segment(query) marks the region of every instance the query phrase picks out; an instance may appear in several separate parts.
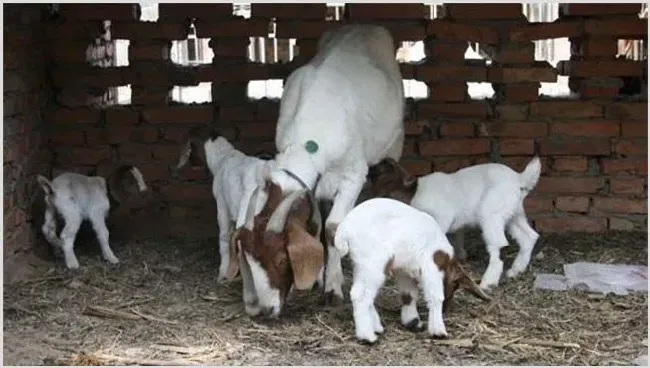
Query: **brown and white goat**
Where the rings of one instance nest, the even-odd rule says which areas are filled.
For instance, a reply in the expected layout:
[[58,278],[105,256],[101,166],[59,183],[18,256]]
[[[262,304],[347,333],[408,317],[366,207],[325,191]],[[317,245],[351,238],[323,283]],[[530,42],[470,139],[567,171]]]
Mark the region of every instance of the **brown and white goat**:
[[45,210],[45,219],[41,229],[46,239],[51,245],[61,249],[64,255],[66,267],[74,270],[80,266],[73,249],[76,236],[82,221],[89,220],[97,237],[104,260],[114,264],[120,262],[109,246],[109,232],[105,224],[105,220],[110,210],[125,202],[132,193],[137,192],[143,193],[148,189],[140,170],[132,165],[122,165],[112,172],[107,180],[100,176],[88,176],[76,173],[68,172],[59,175],[51,181],[41,175],[37,175],[37,180],[44,192]]
[[[262,313],[277,317],[292,287],[301,290],[310,289],[321,273],[325,257],[324,245],[319,241],[322,225],[322,218],[309,193],[305,190],[293,192],[283,199],[281,188],[268,180],[264,187],[255,188],[250,198],[244,220],[240,216],[239,225],[243,221],[243,226],[238,226],[232,236],[230,244],[230,258],[227,276],[230,280],[241,270],[245,310],[251,317]],[[257,213],[256,209],[263,202],[258,199],[261,190],[269,193],[262,209]]]

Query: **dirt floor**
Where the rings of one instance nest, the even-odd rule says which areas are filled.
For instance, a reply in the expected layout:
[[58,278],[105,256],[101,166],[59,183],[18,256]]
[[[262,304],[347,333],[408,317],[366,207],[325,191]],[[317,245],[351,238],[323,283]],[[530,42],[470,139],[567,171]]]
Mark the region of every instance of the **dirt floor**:
[[[532,289],[534,271],[562,273],[562,264],[581,260],[611,263],[647,264],[647,233],[612,233],[596,235],[577,234],[542,237],[536,248],[530,271],[513,281],[505,281],[493,292],[494,302],[485,303],[461,292],[454,299],[445,320],[450,337],[446,340],[431,340],[423,332],[415,334],[401,328],[399,322],[399,297],[390,281],[376,302],[386,331],[375,347],[355,343],[350,300],[339,306],[321,306],[318,291],[297,294],[287,307],[281,320],[251,319],[243,313],[240,281],[221,286],[216,283],[217,268],[216,239],[206,241],[186,240],[115,242],[114,249],[122,263],[114,268],[100,260],[99,247],[92,242],[78,245],[76,251],[83,269],[75,274],[65,271],[60,260],[44,271],[43,276],[4,288],[4,365],[176,364],[252,365],[628,365],[641,354],[647,354],[647,293],[621,297],[596,295],[580,292],[543,292]],[[477,278],[488,263],[481,240],[475,235],[466,239],[470,268]],[[503,251],[506,268],[514,257],[515,247],[509,247]],[[93,316],[107,309],[122,313],[108,318]],[[344,264],[347,276],[344,292],[348,298],[351,266]],[[426,321],[426,307],[421,303],[420,312]]]

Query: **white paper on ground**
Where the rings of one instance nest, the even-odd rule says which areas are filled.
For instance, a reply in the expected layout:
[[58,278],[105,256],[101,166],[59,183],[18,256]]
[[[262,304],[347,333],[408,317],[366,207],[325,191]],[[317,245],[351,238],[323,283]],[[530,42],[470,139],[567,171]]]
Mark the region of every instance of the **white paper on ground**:
[[648,292],[647,266],[639,266],[603,264],[587,262],[578,262],[572,264],[564,265],[565,276],[550,274],[538,274],[534,283],[534,288],[541,289],[560,291],[569,289],[580,290],[597,293],[613,293],[617,295],[627,295],[629,291],[638,292]]

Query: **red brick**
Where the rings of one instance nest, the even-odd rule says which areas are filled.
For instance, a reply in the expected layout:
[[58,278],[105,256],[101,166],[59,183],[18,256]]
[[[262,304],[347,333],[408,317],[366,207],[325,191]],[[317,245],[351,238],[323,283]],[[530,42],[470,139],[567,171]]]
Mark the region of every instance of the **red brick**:
[[587,57],[609,57],[611,58],[617,54],[618,49],[617,38],[615,37],[588,37],[579,40],[579,46],[577,52],[578,56]]
[[170,56],[169,51],[170,53],[169,47],[167,43],[154,43],[134,42],[132,41],[129,46],[128,54],[131,61],[159,61],[168,60]]
[[568,138],[558,137],[550,137],[540,139],[540,155],[600,155],[605,156],[609,155],[611,151],[609,139],[605,138],[592,138],[572,137]]
[[644,67],[646,64],[641,62],[628,60],[572,60],[570,61],[559,61],[557,67],[559,74],[567,76],[588,78],[597,77],[612,77],[635,76],[642,76],[644,72]]
[[[221,38],[219,39],[212,39],[209,44],[215,57],[219,57],[224,56],[224,57],[245,58],[248,53],[248,45],[239,38]],[[220,77],[224,76],[217,72],[217,68],[213,67],[207,70],[217,73],[212,73],[213,75],[209,78],[203,80],[220,80]]]
[[58,87],[81,88],[95,87],[98,88],[105,88],[129,84],[125,78],[124,71],[132,68],[114,67],[101,68],[99,67],[94,67],[88,64],[75,64],[73,65],[68,65],[53,67],[51,73],[53,84]]
[[108,126],[119,125],[136,125],[139,121],[139,113],[134,110],[126,108],[110,108],[105,110],[105,118]]
[[615,149],[616,153],[623,155],[647,155],[648,151],[647,143],[648,143],[647,139],[621,139],[617,144]]
[[590,86],[581,84],[577,90],[581,97],[589,99],[589,98],[608,99],[612,99],[619,95],[619,88],[615,87],[604,87]]
[[589,211],[590,199],[589,197],[558,197],[556,199],[555,206],[558,210],[566,212],[586,213]]
[[169,185],[161,188],[161,194],[166,200],[183,202],[188,201],[208,201],[213,200],[210,186],[198,185]]
[[532,63],[535,59],[535,46],[533,42],[524,42],[520,43],[512,43],[500,45],[491,51],[492,61],[504,64],[515,64]]
[[57,130],[50,133],[50,139],[51,143],[55,145],[72,146],[84,146],[84,136],[83,131],[79,130],[69,130],[64,131],[60,130]]
[[76,165],[94,165],[101,161],[101,160],[110,159],[112,154],[109,146],[96,146],[92,148],[67,148],[58,152],[57,153],[57,159],[64,159],[59,162],[70,163]]
[[[268,21],[249,19],[244,20],[236,19],[234,20],[227,20],[216,22],[195,22],[198,38],[238,37],[268,37],[269,32],[268,25]],[[280,30],[279,25],[276,31]],[[186,4],[182,4],[184,7]],[[280,37],[278,34],[276,37]]]
[[228,19],[232,17],[233,12],[233,8],[232,4],[224,3],[180,3],[176,4],[168,3],[162,3],[158,5],[159,9],[159,21],[184,21],[188,19],[194,18],[207,21],[214,20]]
[[129,138],[134,142],[139,143],[144,143],[148,144],[157,143],[160,135],[158,129],[154,128],[146,127],[141,127],[143,128],[134,129]]
[[524,208],[526,213],[540,213],[551,212],[553,209],[553,204],[552,199],[548,198],[533,197],[527,196],[524,201]]
[[424,120],[418,120],[416,121],[410,120],[405,122],[405,134],[408,135],[414,135],[416,136],[422,134],[424,131],[424,127],[428,125],[428,121]]
[[626,231],[635,230],[635,223],[631,221],[626,219],[616,218],[611,218],[610,216],[609,221],[609,229],[614,230],[622,231]]
[[101,145],[105,145],[109,144],[109,130],[101,128],[99,129],[92,129],[86,130],[85,134],[86,146],[93,147]]
[[474,123],[464,122],[442,122],[440,128],[440,135],[444,137],[448,136],[453,137],[471,137],[475,135],[474,129]]
[[143,88],[132,86],[132,105],[140,106],[163,105],[167,105],[171,99],[171,89],[164,88],[160,89],[160,88],[151,89],[151,87]]
[[621,135],[624,137],[648,137],[648,126],[647,122],[640,121],[638,122],[621,122]]
[[445,10],[445,17],[456,19],[473,20],[504,20],[525,19],[522,10],[521,4],[511,3],[513,4],[468,4],[454,3],[452,4],[444,4]]
[[400,72],[402,76],[402,79],[414,79],[415,77],[415,70],[413,65],[404,63],[400,63],[399,65],[400,69]]
[[430,162],[422,160],[400,160],[400,164],[411,174],[415,176],[421,176],[426,175],[432,172],[431,166],[432,166]]
[[134,130],[134,128],[127,126],[116,126],[108,130],[108,142],[111,144],[117,144],[126,143],[131,140],[131,135]]
[[467,42],[453,42],[443,41],[431,38],[427,38],[424,41],[425,56],[431,60],[450,61],[456,61],[460,62],[464,59],[464,55],[468,47]]
[[487,70],[485,66],[461,65],[446,63],[438,63],[434,64],[422,64],[415,66],[416,80],[429,82],[446,81],[481,82],[487,80]]
[[566,4],[560,4],[559,11],[560,16],[571,17],[582,17],[602,15],[625,14],[635,14],[640,12],[641,8],[640,4],[630,4],[622,3],[612,4],[598,3],[600,4],[592,3],[570,3]]
[[340,27],[343,24],[339,22],[331,22],[323,20],[321,21],[295,21],[280,21],[276,22],[276,38],[297,38],[318,39],[323,33]]
[[246,105],[232,106],[221,106],[219,109],[219,120],[226,121],[251,121],[255,120],[255,104],[247,104]]
[[645,180],[640,178],[634,179],[611,179],[610,185],[610,189],[612,193],[617,194],[643,194],[645,190],[644,188],[645,184]]
[[486,118],[488,115],[488,105],[483,102],[453,103],[436,103],[420,102],[418,105],[418,118],[438,118],[447,117],[456,118],[458,117],[469,118],[473,117],[478,118]]
[[101,21],[105,20],[118,21],[122,20],[126,21],[133,20],[139,20],[139,6],[136,4],[105,4],[97,3],[87,4],[77,3],[73,4],[65,3],[60,5],[60,13],[63,18],[69,19],[92,20]]
[[647,121],[647,109],[648,111],[647,101],[642,102],[618,102],[607,105],[605,109],[605,116],[608,118],[617,118],[638,120]]
[[257,119],[267,121],[277,121],[279,117],[279,103],[272,101],[268,101],[261,100],[263,101],[258,102],[256,107],[257,113],[256,115]]
[[[314,56],[317,52],[318,48],[318,42],[316,38],[311,39],[298,39],[297,44],[297,56],[299,56],[305,60],[305,63],[309,61],[310,58]],[[296,60],[296,58],[293,59]]]
[[457,158],[451,159],[446,158],[444,159],[440,159],[436,158],[433,162],[433,169],[440,172],[451,173],[463,168],[467,167],[472,165],[472,160],[464,158],[462,159],[455,159]]
[[601,162],[601,169],[604,174],[609,174],[625,172],[633,174],[647,174],[647,165],[648,163],[646,159],[632,158],[616,159],[612,159],[604,158]]
[[[145,163],[151,163],[153,157],[150,146],[146,145],[124,142],[118,147],[117,151],[118,151],[120,160],[138,164]],[[177,154],[180,153],[180,148],[177,148]],[[178,156],[172,161],[172,162],[177,160]]]
[[595,193],[604,187],[604,180],[601,178],[586,178],[566,177],[548,177],[542,176],[539,181],[536,190],[540,192],[549,193]]
[[490,143],[489,139],[479,138],[473,139],[449,139],[439,140],[421,141],[419,145],[421,156],[450,156],[473,155],[477,155],[489,153],[490,149]]
[[144,121],[148,123],[175,123],[198,124],[210,124],[213,120],[214,113],[213,109],[210,105],[209,107],[178,107],[152,108],[143,110],[142,115]]
[[429,84],[429,100],[433,101],[452,102],[463,102],[468,99],[467,88],[467,83],[463,82],[440,82],[438,83],[433,83]]
[[585,21],[584,28],[586,33],[592,35],[598,35],[617,36],[620,38],[631,39],[647,37],[648,19],[639,19],[638,16],[630,16],[630,17],[611,19],[590,19]]
[[276,126],[275,122],[264,122],[257,121],[253,122],[239,125],[240,139],[255,139],[259,138],[264,139],[274,139],[276,131]]
[[498,44],[499,40],[498,33],[493,29],[487,26],[483,26],[474,24],[465,24],[443,19],[435,19],[427,23],[426,34],[434,36],[437,39],[445,39],[477,42],[485,44]]
[[604,218],[596,218],[585,216],[569,216],[571,217],[551,218],[544,218],[536,219],[535,223],[537,230],[543,233],[581,232],[604,232],[607,228],[607,220]]
[[588,165],[588,161],[586,157],[558,157],[554,158],[552,167],[554,171],[559,172],[583,172],[587,171]]
[[628,199],[608,197],[609,198],[599,197],[594,198],[594,208],[609,213],[639,214],[647,214],[647,200],[643,199]]
[[593,137],[593,136],[604,137],[613,137],[619,135],[619,122],[611,121],[590,120],[592,121],[580,122],[558,123],[550,123],[550,135],[586,136]]
[[169,172],[168,165],[162,164],[149,163],[147,164],[138,164],[137,167],[142,173],[146,182],[153,182],[167,180],[169,177]]
[[95,109],[87,108],[79,108],[75,109],[57,109],[51,114],[49,119],[50,123],[57,124],[81,123],[84,124],[95,124],[99,122],[100,116],[100,111]]
[[87,63],[86,50],[89,44],[85,42],[78,42],[65,40],[61,40],[50,43],[49,47],[47,48],[48,54],[51,60],[56,63]]
[[416,19],[424,19],[428,13],[425,8],[424,4],[409,3],[389,4],[365,3],[349,3],[345,5],[345,11],[346,19],[357,21],[372,21],[380,19],[387,20]]
[[175,145],[164,145],[160,144],[152,147],[153,158],[159,160],[170,163],[174,162],[174,164],[178,160],[181,150],[179,146]]
[[503,104],[495,106],[497,117],[501,120],[527,120],[529,113],[529,104]]
[[140,22],[118,23],[111,23],[111,33],[112,39],[121,39],[136,40],[185,40],[187,37],[187,28],[183,23],[179,22],[175,23],[163,22],[157,21],[159,22]]
[[304,20],[302,19],[316,20],[325,20],[327,12],[327,7],[325,3],[316,4],[314,3],[311,4],[307,3],[303,4],[297,3],[278,4],[266,3],[251,3],[251,16],[258,18],[295,19]]
[[533,138],[546,136],[548,133],[548,127],[546,123],[537,123],[527,122],[514,122],[510,123],[496,122],[490,122],[486,124],[486,136],[503,137],[528,138]]
[[601,106],[595,103],[586,101],[538,101],[530,104],[530,115],[553,117],[558,118],[584,118],[601,117],[603,113]]
[[577,37],[581,35],[581,23],[576,21],[560,21],[562,20],[551,23],[532,23],[525,25],[516,25],[509,31],[509,40],[515,42],[529,41],[570,37]]
[[535,62],[535,65],[528,65],[505,67],[497,67],[493,66],[488,69],[488,81],[494,83],[502,83],[506,84],[513,83],[540,82],[557,82],[557,74],[554,68],[547,62]]
[[426,29],[424,24],[420,21],[407,21],[376,21],[372,23],[385,27],[390,32],[395,42],[410,41],[418,41],[425,38]]
[[514,83],[516,84],[492,85],[496,93],[499,98],[510,103],[516,103],[537,101],[539,97],[539,90],[540,86],[539,83]]
[[418,155],[417,143],[415,140],[411,139],[405,139],[403,147],[402,157],[417,157]]
[[499,150],[502,155],[532,155],[534,152],[534,141],[531,139],[500,139],[499,142]]

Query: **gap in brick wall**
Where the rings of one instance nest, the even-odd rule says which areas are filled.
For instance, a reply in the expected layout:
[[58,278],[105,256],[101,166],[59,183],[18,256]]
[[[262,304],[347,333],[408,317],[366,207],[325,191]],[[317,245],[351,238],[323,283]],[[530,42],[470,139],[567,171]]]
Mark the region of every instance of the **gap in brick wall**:
[[[637,61],[643,61],[647,60],[647,41],[640,39],[619,39],[617,42],[617,53],[616,58]],[[647,80],[639,76],[635,77],[630,76],[626,77],[621,77],[622,84],[619,89],[619,94],[625,96],[647,96]]]
[[131,104],[132,94],[132,89],[130,84],[128,85],[115,87],[116,91],[116,104],[119,105],[129,105]]
[[327,9],[326,21],[338,21],[344,19],[345,5],[345,3],[326,3]]
[[257,100],[265,98],[274,99],[280,99],[282,95],[283,91],[283,79],[270,79],[268,80],[252,80],[248,82],[247,89],[247,95],[250,99]]
[[267,64],[282,63],[289,63],[297,56],[298,52],[296,45],[297,39],[284,39],[260,37],[250,37],[250,43],[247,52],[248,60],[252,62]]
[[[556,67],[560,61],[569,60],[571,55],[570,50],[571,46],[568,38],[563,38],[549,39],[533,41],[535,48],[535,61],[547,61],[551,66]],[[529,22],[539,23],[546,22],[555,22],[559,17],[559,3],[527,3],[522,5],[522,10]],[[567,97],[574,98],[579,97],[570,91],[569,84],[569,77],[558,75],[556,83],[540,82],[539,94],[548,97],[565,98]]]
[[212,101],[212,82],[203,82],[195,86],[173,86],[171,93],[171,98],[173,102],[189,104],[194,103],[208,103]]
[[144,22],[157,22],[159,17],[158,3],[147,1],[149,2],[139,2],[140,7],[141,9],[141,13],[139,21]]
[[[490,99],[494,97],[495,92],[491,83],[483,82],[467,82],[467,92],[471,100],[477,100]],[[468,46],[464,55],[464,60],[485,60],[487,66],[491,65],[492,62],[486,54],[480,54],[481,50],[478,44],[472,45],[468,43]]]
[[236,3],[238,4],[233,4],[233,15],[243,17],[247,19],[251,17],[251,4],[249,3]]
[[[423,41],[403,41],[396,52],[396,60],[400,63],[418,63],[423,61],[426,57],[424,50],[424,45]],[[405,98],[424,99],[429,98],[429,93],[427,85],[423,82],[412,79],[403,79],[404,92]]]
[[172,45],[170,51],[170,58],[174,64],[185,66],[193,66],[212,63],[215,54],[209,44],[210,39],[206,38],[198,38],[194,21],[189,24],[188,37],[186,40],[176,40],[172,41]]

